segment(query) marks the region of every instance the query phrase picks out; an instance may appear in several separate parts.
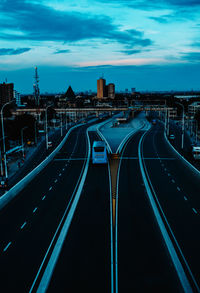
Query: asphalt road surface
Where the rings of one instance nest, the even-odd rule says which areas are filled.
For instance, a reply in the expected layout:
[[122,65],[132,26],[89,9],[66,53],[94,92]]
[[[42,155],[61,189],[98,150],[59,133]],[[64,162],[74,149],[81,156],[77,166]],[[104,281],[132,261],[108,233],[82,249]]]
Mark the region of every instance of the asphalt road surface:
[[[59,154],[9,205],[0,212],[0,232],[1,236],[0,249],[0,273],[1,277],[0,288],[0,292],[28,292],[31,286],[41,264],[59,223],[68,204],[72,195],[80,174],[83,165],[87,147],[86,142],[86,125],[75,130],[71,133],[69,138]],[[78,157],[84,158],[81,160],[72,160]]]

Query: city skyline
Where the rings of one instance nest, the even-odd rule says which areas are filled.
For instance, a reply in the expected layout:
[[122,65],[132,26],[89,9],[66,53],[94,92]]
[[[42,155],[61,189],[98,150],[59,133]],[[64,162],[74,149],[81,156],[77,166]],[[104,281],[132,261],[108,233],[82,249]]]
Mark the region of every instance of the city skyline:
[[186,0],[182,1],[172,0],[155,1],[151,4],[146,0],[127,1],[99,1],[84,0],[65,1],[48,0],[39,1],[7,0],[0,3],[1,24],[0,29],[0,81],[14,82],[16,89],[23,93],[33,93],[33,85],[34,67],[38,66],[41,92],[63,92],[70,84],[75,91],[96,90],[96,80],[103,74],[109,82],[113,81],[116,85],[116,91],[134,87],[140,90],[199,90],[200,56],[200,40],[199,35],[200,25],[198,19],[200,8],[200,1]]

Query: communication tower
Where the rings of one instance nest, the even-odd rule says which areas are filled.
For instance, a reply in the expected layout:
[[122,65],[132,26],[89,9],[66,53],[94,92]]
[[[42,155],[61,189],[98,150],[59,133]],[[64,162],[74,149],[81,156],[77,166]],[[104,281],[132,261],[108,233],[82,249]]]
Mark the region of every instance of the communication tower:
[[35,67],[35,77],[34,75],[35,82],[33,86],[34,90],[35,103],[37,107],[38,105],[39,107],[40,101],[40,97],[39,82],[39,77],[37,67]]

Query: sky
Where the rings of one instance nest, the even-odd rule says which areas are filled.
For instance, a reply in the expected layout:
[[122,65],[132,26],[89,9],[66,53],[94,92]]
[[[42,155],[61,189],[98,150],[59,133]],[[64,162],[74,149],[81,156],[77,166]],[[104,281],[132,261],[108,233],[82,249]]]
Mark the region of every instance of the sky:
[[15,89],[21,93],[33,93],[34,69],[37,65],[40,78],[40,92],[65,92],[70,84],[75,91],[96,90],[96,80],[103,75],[107,83],[114,82],[118,91],[134,87],[138,90],[158,91],[163,90],[200,90],[200,0],[67,0],[0,0],[0,82],[14,82]]

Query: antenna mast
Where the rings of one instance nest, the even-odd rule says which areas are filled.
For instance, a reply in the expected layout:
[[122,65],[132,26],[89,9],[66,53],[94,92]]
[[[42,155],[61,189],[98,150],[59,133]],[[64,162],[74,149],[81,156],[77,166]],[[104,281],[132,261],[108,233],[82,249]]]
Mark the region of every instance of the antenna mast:
[[34,75],[35,82],[33,86],[34,88],[34,93],[36,107],[37,105],[39,108],[40,101],[40,97],[39,82],[39,77],[37,67],[35,67],[35,77]]

